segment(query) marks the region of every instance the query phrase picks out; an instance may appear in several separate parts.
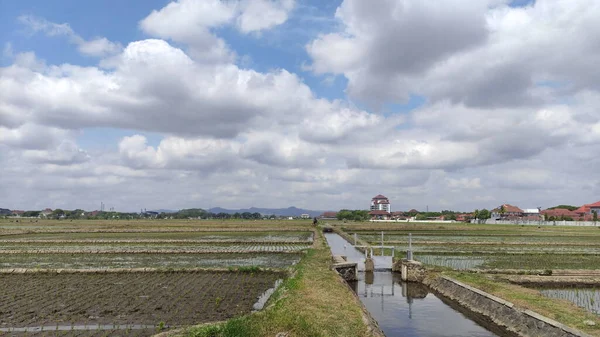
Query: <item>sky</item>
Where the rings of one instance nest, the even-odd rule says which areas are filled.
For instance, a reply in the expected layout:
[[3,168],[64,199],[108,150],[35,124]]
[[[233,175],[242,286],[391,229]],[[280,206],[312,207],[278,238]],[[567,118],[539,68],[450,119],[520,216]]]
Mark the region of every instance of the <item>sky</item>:
[[90,0],[22,1],[0,0],[0,207],[12,209],[98,209],[101,202],[120,211],[147,209],[282,207],[293,206],[317,210],[366,209],[376,194],[388,196],[393,211],[415,209],[471,211],[507,203],[525,208],[548,207],[560,204],[580,205],[600,201],[600,20],[599,0],[380,0],[321,1],[317,0]]

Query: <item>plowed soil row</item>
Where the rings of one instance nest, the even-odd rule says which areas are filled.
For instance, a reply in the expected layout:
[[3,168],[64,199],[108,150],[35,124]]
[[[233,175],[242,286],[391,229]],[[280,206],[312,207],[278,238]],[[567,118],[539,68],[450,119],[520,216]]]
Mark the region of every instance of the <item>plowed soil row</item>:
[[[172,327],[222,320],[250,312],[253,305],[261,294],[271,287],[277,279],[282,278],[282,274],[271,272],[188,272],[162,273],[99,274],[30,274],[24,275],[14,274],[0,275],[0,328],[12,328],[65,325],[157,325],[161,322]],[[59,331],[60,336],[74,336],[96,334],[95,332],[74,331]],[[142,330],[138,331],[132,330],[131,335],[148,335],[155,331]],[[107,335],[105,331],[98,335]],[[115,335],[124,335],[123,331]]]

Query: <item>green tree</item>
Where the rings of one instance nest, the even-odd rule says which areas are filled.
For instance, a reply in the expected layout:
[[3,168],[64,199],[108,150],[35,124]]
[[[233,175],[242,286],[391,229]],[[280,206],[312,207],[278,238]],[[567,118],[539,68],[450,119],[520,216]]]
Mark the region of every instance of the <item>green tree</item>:
[[482,220],[484,220],[489,219],[491,215],[490,211],[486,209],[483,209],[478,212],[478,218]]
[[367,220],[369,218],[368,211],[364,210],[351,210],[343,209],[338,212],[337,215],[338,220],[346,220],[363,221]]
[[593,221],[596,222],[598,221],[598,212],[594,210],[593,212],[592,210],[593,217]]
[[571,211],[573,211],[579,208],[580,207],[569,205],[558,205],[553,207],[547,208],[551,210],[554,209],[567,209]]
[[65,211],[61,209],[54,209],[50,215],[50,217],[56,219],[60,218],[60,217],[65,215]]
[[444,220],[456,220],[456,214],[452,213],[450,214],[444,214]]
[[501,218],[503,218],[506,212],[506,209],[504,205],[501,205],[499,209],[499,213]]
[[479,219],[479,210],[477,209],[475,209],[473,213],[473,217],[475,220]]

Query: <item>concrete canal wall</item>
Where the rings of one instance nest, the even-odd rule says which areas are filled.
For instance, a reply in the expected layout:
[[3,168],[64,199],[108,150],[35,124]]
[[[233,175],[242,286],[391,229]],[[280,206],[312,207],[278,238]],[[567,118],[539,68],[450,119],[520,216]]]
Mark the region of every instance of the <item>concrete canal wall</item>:
[[475,313],[490,319],[493,323],[506,330],[519,336],[536,337],[592,337],[582,332],[531,311],[517,308],[512,303],[447,277],[441,276],[433,278],[425,278],[424,283],[437,292]]

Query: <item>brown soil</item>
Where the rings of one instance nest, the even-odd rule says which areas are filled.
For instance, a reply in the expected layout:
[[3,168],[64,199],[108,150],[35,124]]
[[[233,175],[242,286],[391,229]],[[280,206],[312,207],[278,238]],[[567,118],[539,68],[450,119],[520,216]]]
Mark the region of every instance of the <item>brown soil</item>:
[[[0,274],[0,328],[67,325],[129,325],[133,324],[150,325],[157,325],[161,322],[172,327],[177,327],[205,322],[219,321],[250,312],[254,303],[261,294],[273,285],[276,279],[283,278],[282,274],[270,272],[188,272],[156,273],[96,274]],[[28,336],[35,335],[83,336],[126,335],[147,336],[153,334],[156,330],[131,330],[127,334],[123,331],[58,331],[33,334],[29,331]],[[4,333],[11,336],[23,334]]]

